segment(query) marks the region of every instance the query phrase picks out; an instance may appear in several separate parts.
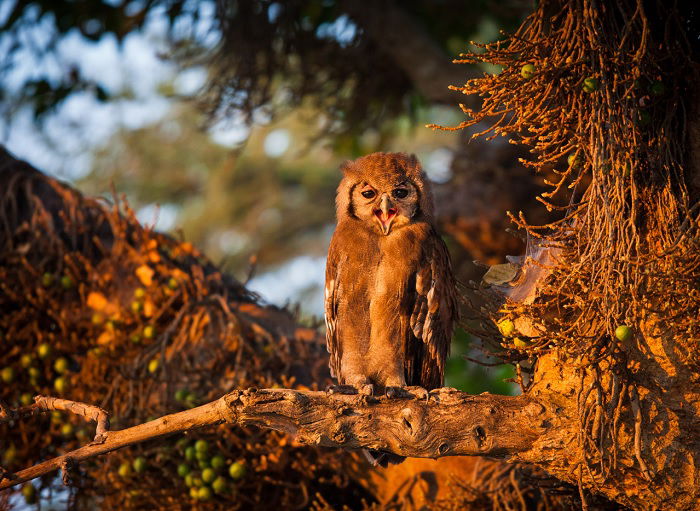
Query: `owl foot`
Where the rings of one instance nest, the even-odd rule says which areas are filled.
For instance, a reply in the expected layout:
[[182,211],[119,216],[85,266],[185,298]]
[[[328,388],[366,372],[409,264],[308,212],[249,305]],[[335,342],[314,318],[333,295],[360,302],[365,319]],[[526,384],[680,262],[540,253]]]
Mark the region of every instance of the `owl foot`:
[[371,384],[361,384],[356,386],[352,385],[331,385],[326,388],[326,392],[330,394],[357,395],[366,396],[372,396],[374,393],[374,386]]
[[405,388],[414,395],[418,399],[423,399],[427,401],[429,400],[429,391],[423,387],[417,386],[409,386]]
[[385,389],[385,395],[389,398],[409,398],[413,396],[410,393],[406,388],[398,386],[386,386]]
[[355,395],[358,394],[358,390],[355,386],[351,385],[330,385],[326,388],[326,392],[329,394]]

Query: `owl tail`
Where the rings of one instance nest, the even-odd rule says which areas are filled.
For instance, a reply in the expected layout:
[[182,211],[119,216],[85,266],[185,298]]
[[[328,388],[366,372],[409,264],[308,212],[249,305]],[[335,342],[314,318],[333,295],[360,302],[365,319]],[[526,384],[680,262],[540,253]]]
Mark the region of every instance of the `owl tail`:
[[395,465],[402,462],[407,458],[392,453],[369,449],[361,449],[364,455],[371,465],[375,467],[378,466],[385,468],[390,465]]

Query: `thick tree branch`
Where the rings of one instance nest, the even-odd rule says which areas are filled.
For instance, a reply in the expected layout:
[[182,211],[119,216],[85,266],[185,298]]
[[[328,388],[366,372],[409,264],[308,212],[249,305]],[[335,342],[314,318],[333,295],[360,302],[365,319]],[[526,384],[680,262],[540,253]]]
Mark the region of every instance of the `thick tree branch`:
[[234,391],[215,401],[193,409],[173,414],[124,430],[106,432],[101,439],[78,449],[13,474],[6,474],[0,485],[1,490],[57,470],[69,462],[74,464],[130,445],[206,426],[224,423],[241,426],[256,426],[293,434],[299,443],[352,449],[369,448],[390,451],[404,456],[428,458],[459,455],[487,455],[497,457],[508,457],[529,449],[548,426],[545,408],[525,396],[512,397],[484,394],[476,396],[450,389],[439,389],[430,393],[427,399],[411,393],[402,398],[374,397],[281,389]]

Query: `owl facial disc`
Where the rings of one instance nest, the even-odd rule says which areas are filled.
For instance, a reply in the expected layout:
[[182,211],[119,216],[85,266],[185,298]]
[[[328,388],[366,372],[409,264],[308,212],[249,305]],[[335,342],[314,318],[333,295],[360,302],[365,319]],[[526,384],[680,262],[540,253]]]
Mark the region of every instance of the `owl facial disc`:
[[373,211],[375,216],[379,221],[381,230],[384,235],[388,235],[390,231],[392,223],[397,214],[397,209],[393,207],[387,194],[383,194],[380,203],[380,208]]

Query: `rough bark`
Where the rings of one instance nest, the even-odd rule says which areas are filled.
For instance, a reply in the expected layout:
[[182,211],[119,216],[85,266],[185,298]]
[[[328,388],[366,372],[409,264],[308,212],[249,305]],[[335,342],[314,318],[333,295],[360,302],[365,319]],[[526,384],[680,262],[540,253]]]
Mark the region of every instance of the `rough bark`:
[[[97,441],[64,455],[11,475],[0,483],[1,490],[74,463],[130,445],[209,425],[224,423],[273,429],[294,435],[297,443],[350,449],[367,448],[386,450],[405,456],[428,458],[462,455],[481,455],[535,464],[559,479],[571,482],[635,509],[696,509],[700,499],[700,472],[697,465],[699,454],[697,407],[700,397],[687,386],[686,398],[693,404],[676,403],[675,407],[662,398],[643,392],[641,414],[654,417],[645,427],[640,446],[635,444],[635,413],[624,414],[619,419],[624,426],[618,439],[619,455],[617,468],[605,479],[598,477],[583,463],[580,434],[581,420],[578,403],[594,380],[565,360],[547,356],[541,361],[538,373],[541,378],[528,395],[513,397],[484,394],[475,397],[449,388],[432,391],[427,400],[418,393],[399,398],[375,397],[282,389],[234,391],[211,403],[124,430],[107,432]],[[646,459],[648,468],[639,463]]]

